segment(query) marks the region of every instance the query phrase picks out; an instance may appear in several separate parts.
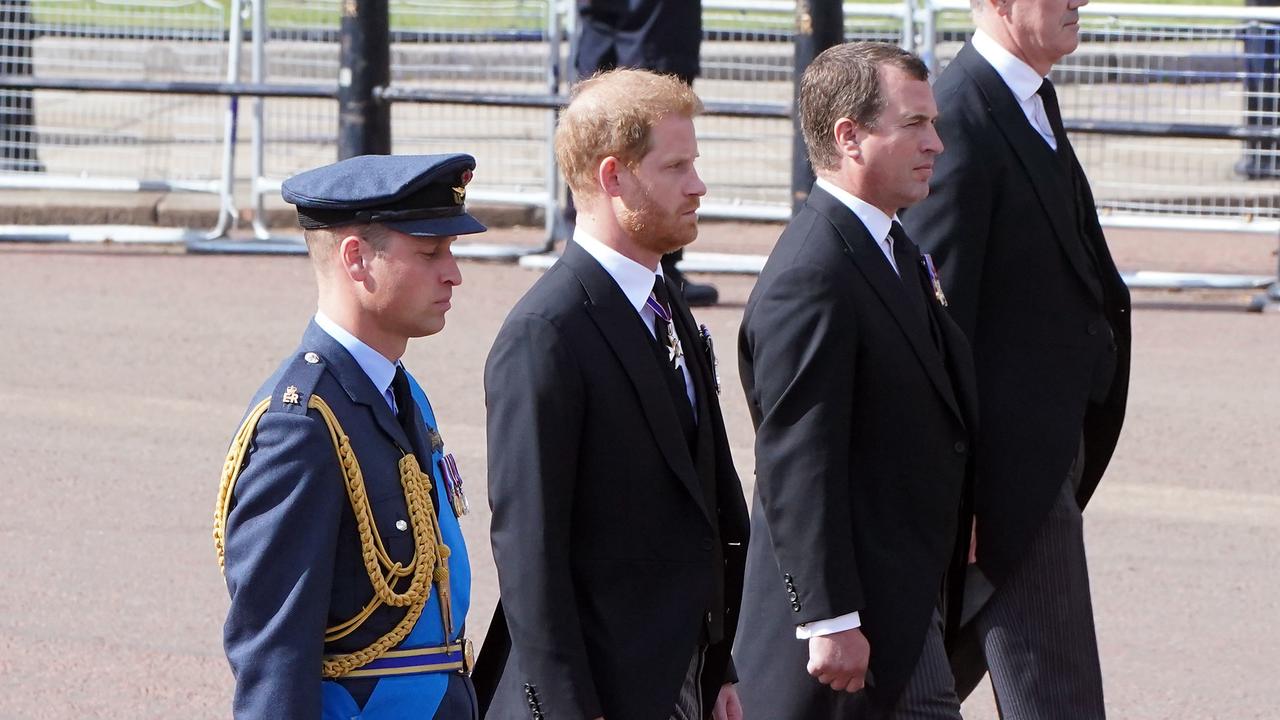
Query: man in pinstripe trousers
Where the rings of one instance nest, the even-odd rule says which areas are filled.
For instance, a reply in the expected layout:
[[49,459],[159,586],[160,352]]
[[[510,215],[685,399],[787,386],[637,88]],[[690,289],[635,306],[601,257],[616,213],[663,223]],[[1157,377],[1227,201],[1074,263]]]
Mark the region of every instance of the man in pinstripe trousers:
[[1107,249],[1088,182],[1066,134],[1050,68],[1079,45],[1079,0],[971,0],[977,32],[940,76],[934,88],[941,116],[937,128],[948,150],[936,164],[929,197],[905,214],[904,226],[937,261],[953,316],[966,333],[974,349],[982,424],[975,451],[977,563],[966,582],[968,621],[951,654],[958,689],[962,698],[989,667],[1001,717],[1022,720],[1098,720],[1106,715],[1084,548],[1081,511],[1097,486],[1116,445],[1125,412],[1129,373],[1129,295]]

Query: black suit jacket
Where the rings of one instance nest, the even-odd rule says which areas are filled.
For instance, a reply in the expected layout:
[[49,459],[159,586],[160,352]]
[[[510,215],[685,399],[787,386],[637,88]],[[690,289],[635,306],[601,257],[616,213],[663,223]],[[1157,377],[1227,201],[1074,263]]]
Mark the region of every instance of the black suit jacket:
[[[647,720],[669,717],[696,648],[710,640],[703,680],[709,694],[733,676],[728,657],[735,631],[748,529],[745,502],[732,462],[710,367],[692,319],[678,292],[671,291],[673,310],[696,388],[699,420],[695,454],[685,438],[648,331],[615,282],[584,249],[570,241],[562,257],[515,306],[496,338],[484,373],[488,407],[489,495],[493,511],[492,539],[504,614],[484,643],[479,674],[499,677],[489,717],[505,719],[522,717],[596,718]],[[501,650],[509,627],[509,654]]]
[[837,199],[817,186],[776,244],[748,302],[740,337],[741,376],[756,430],[756,493],[740,634],[735,655],[745,713],[752,719],[840,717],[850,695],[834,692],[807,674],[808,643],[795,639],[795,626],[859,611],[870,648],[869,699],[890,706],[914,669],[959,534],[971,428],[976,424],[969,350],[963,336],[929,292],[927,304],[942,337],[945,354],[934,343],[926,316],[913,313],[904,283],[926,283],[920,263],[900,264],[901,281],[857,217]]
[[699,73],[699,54],[702,35],[701,0],[578,0],[580,22],[577,48],[576,67],[580,78],[587,78],[596,71],[622,67],[640,68],[675,75],[690,84]]
[[[983,419],[976,455],[979,566],[997,584],[1014,566],[1053,503],[1084,438],[1086,462],[1077,501],[1084,507],[1114,452],[1124,415],[1129,373],[1130,337],[1129,293],[1115,268],[1100,227],[1089,186],[1073,153],[1069,159],[1081,193],[1077,197],[1070,176],[1057,170],[1051,149],[1029,123],[1009,88],[971,45],[966,45],[941,75],[934,88],[941,115],[937,127],[947,150],[937,159],[929,197],[904,214],[904,224],[915,240],[937,260],[952,313],[973,345]],[[1098,364],[1109,362],[1114,341],[1115,375],[1105,401],[1089,402]],[[1076,220],[1077,201],[1082,222]]]

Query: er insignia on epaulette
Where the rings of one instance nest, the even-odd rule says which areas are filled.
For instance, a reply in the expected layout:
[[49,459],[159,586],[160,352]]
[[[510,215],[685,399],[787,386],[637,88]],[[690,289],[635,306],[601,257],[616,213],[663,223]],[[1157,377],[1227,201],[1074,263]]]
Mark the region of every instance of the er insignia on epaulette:
[[297,386],[291,385],[286,388],[286,389],[282,397],[282,403],[297,405],[300,403],[300,397]]

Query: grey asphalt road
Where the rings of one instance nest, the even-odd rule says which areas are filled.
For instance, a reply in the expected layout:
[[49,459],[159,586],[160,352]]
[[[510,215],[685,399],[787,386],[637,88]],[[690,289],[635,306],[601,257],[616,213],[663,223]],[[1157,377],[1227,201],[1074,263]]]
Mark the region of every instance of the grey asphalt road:
[[[213,554],[210,526],[222,456],[253,390],[294,345],[315,305],[309,264],[301,257],[187,256],[159,250],[0,245],[0,692],[0,718],[227,718],[232,681],[219,645],[226,595]],[[1245,314],[1246,294],[1137,292],[1134,369],[1129,419],[1115,461],[1085,519],[1108,702],[1113,718],[1141,720],[1280,718],[1279,631],[1280,474],[1276,470],[1280,413],[1280,315]],[[487,348],[506,311],[537,275],[512,266],[468,263],[445,333],[412,344],[406,360],[432,395],[446,441],[459,458],[477,511],[463,523],[477,576],[470,634],[481,639],[497,594],[487,540],[482,369]],[[1273,273],[1275,239],[1111,234],[1121,267]],[[733,356],[737,326],[753,277],[716,277],[726,303],[697,313],[719,339],[724,406],[738,468],[751,493],[751,430]],[[700,249],[767,250],[776,226],[705,225]],[[964,706],[970,720],[995,718],[988,690]],[[493,241],[536,241],[531,231],[499,231]]]

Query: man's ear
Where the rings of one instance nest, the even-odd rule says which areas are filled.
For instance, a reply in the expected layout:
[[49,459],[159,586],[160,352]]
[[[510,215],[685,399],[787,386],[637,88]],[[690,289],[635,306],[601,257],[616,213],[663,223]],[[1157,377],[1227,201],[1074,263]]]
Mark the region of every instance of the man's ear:
[[832,133],[837,148],[842,155],[857,160],[861,158],[861,143],[866,135],[866,129],[849,118],[841,118],[833,124]]
[[368,256],[372,248],[362,237],[356,234],[351,234],[342,238],[337,244],[337,256],[343,270],[352,281],[363,282],[368,276]]
[[619,159],[613,156],[606,156],[600,163],[597,169],[597,182],[607,197],[619,197],[622,193],[622,184],[621,175],[630,171]]

